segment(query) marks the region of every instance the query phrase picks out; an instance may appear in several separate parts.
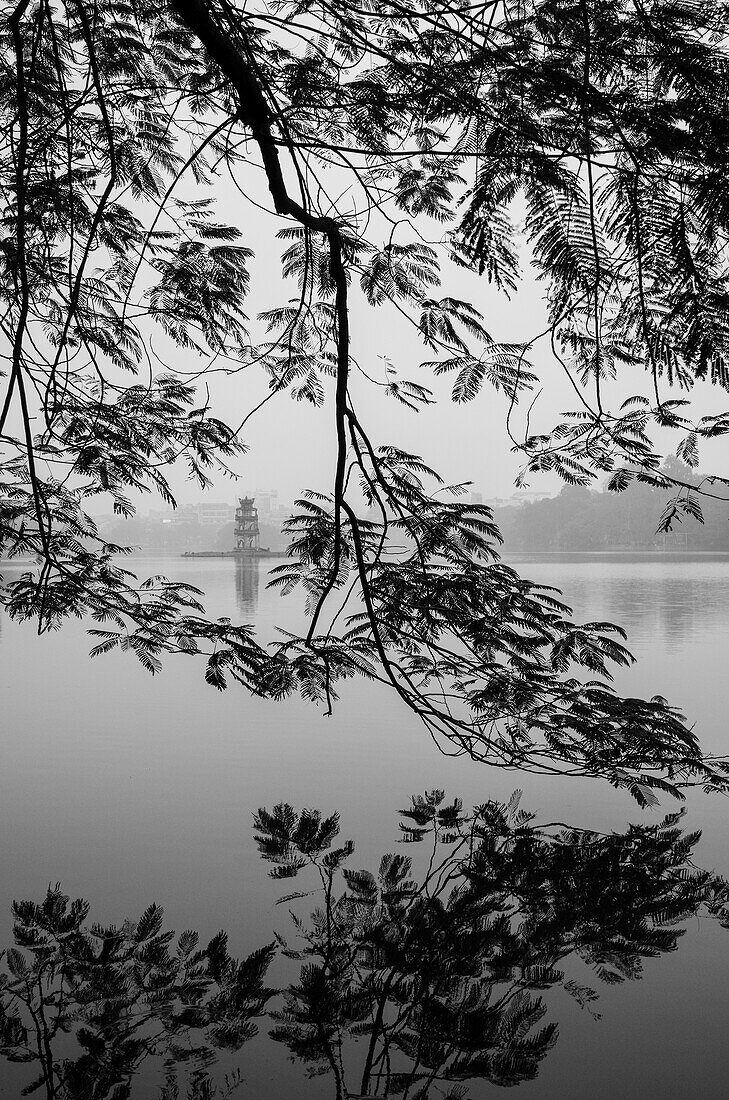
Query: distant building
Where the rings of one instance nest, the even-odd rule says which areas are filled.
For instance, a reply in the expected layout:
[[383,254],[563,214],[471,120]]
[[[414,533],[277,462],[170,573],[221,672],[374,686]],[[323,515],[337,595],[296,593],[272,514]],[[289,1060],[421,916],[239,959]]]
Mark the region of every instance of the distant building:
[[278,511],[279,506],[278,501],[278,492],[276,489],[270,490],[257,490],[255,492],[255,498],[259,514],[264,517],[274,514]]
[[513,494],[503,503],[514,504],[533,503],[554,498],[556,494],[549,492],[543,492],[527,490],[519,490]]
[[219,527],[234,521],[235,516],[235,508],[231,505],[223,503],[205,503],[185,505],[175,511],[172,516],[172,522],[180,524],[197,524],[202,526]]

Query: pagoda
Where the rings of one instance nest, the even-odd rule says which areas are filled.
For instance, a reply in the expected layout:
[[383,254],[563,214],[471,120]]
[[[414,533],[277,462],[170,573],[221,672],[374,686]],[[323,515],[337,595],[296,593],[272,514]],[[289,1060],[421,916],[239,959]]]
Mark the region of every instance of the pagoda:
[[238,553],[249,553],[256,554],[260,551],[259,542],[259,534],[258,511],[255,505],[255,498],[244,497],[239,499],[235,515],[234,551]]

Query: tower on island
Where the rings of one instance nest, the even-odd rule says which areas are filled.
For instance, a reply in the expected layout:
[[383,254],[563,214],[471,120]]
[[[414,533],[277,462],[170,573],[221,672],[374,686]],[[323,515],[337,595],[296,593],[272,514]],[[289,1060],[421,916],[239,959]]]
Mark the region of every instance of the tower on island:
[[259,550],[259,534],[258,511],[255,505],[253,497],[244,497],[239,499],[235,515],[234,550],[238,552],[255,552]]

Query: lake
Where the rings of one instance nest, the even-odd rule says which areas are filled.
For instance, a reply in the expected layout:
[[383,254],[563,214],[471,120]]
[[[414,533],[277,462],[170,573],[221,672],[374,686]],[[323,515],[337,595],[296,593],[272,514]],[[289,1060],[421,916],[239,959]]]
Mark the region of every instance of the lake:
[[[234,953],[243,954],[291,928],[286,906],[274,906],[286,886],[269,878],[251,837],[252,812],[279,802],[341,813],[342,836],[357,843],[353,866],[375,866],[382,852],[396,851],[398,813],[416,793],[438,787],[470,806],[523,789],[523,807],[537,811],[540,819],[608,832],[636,823],[658,821],[675,803],[647,812],[605,783],[504,773],[439,753],[420,724],[388,691],[363,683],[348,685],[331,718],[299,700],[275,703],[250,698],[235,686],[221,694],[204,684],[201,662],[182,657],[168,660],[161,675],[150,678],[129,655],[116,653],[89,661],[90,641],[80,623],[39,639],[29,626],[0,620],[0,697],[2,701],[0,792],[0,947],[12,944],[11,901],[22,898],[41,899],[49,882],[90,901],[92,917],[105,924],[138,917],[152,900],[165,907],[166,928],[196,928],[205,940],[224,927]],[[725,1021],[729,1010],[729,932],[699,916],[689,921],[676,951],[644,960],[642,980],[599,986],[599,1021],[559,987],[545,993],[549,1014],[561,1030],[536,1079],[519,1085],[525,1097],[572,1100],[624,1097],[726,1097]],[[506,555],[526,577],[560,588],[578,620],[610,620],[625,626],[637,665],[616,675],[618,689],[637,695],[663,694],[690,718],[707,749],[729,754],[725,717],[729,708],[729,559],[725,557]],[[239,566],[227,559],[156,559],[132,561],[139,577],[159,572],[204,588],[208,613],[255,625],[263,637],[272,637],[275,624],[296,628],[296,608],[265,587],[265,563]],[[240,1066],[246,1082],[236,1095],[264,1100],[282,1097],[333,1097],[328,1078],[307,1079],[304,1066],[290,1062],[283,1046],[266,1041],[250,1043],[227,1064]],[[696,858],[700,865],[729,875],[729,801],[691,793],[686,827],[704,830]],[[17,1097],[30,1072],[0,1060],[0,1097]],[[141,1075],[132,1096],[157,1098],[156,1080]],[[497,1085],[475,1083],[469,1096],[496,1095]]]

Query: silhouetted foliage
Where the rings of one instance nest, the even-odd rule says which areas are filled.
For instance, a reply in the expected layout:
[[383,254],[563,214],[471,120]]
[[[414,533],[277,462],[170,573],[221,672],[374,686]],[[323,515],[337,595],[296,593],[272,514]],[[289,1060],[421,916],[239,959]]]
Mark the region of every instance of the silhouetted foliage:
[[43,1089],[49,1100],[119,1100],[130,1095],[134,1077],[153,1060],[167,1080],[159,1100],[177,1098],[179,1084],[189,1081],[191,1100],[230,1094],[206,1092],[216,1050],[236,1050],[258,1033],[254,1020],[262,1015],[272,992],[263,982],[274,951],[271,944],[239,962],[228,954],[226,933],[222,932],[201,949],[196,932],[183,932],[175,942],[173,932],[163,930],[163,911],[151,904],[138,921],[107,927],[88,923],[89,904],[80,899],[71,902],[58,886],[49,889],[43,902],[20,901],[13,905],[15,946],[3,954],[7,970],[0,974],[0,1054],[9,1061],[32,1063],[37,1078],[24,1089],[23,1095]]
[[[459,800],[446,804],[443,790],[414,797],[410,808],[401,812],[402,841],[429,845],[429,853],[420,875],[406,853],[384,855],[376,872],[349,869],[352,843],[336,848],[339,819],[282,804],[256,816],[257,839],[263,858],[274,863],[272,877],[287,879],[306,872],[320,883],[321,904],[307,921],[294,915],[295,941],[281,943],[286,955],[301,962],[299,978],[286,992],[284,1009],[272,1013],[279,1022],[271,1034],[316,1073],[332,1075],[334,1096],[466,1097],[459,1083],[484,1079],[505,1087],[537,1077],[540,1063],[557,1039],[557,1024],[543,1022],[547,1009],[542,993],[559,984],[583,1007],[597,1000],[596,990],[569,977],[562,964],[573,955],[584,961],[600,982],[615,983],[642,976],[641,960],[674,950],[683,930],[676,926],[703,907],[721,916],[727,897],[726,884],[693,867],[690,856],[699,834],[682,834],[676,813],[654,826],[631,826],[625,834],[608,835],[535,822],[534,815],[519,809],[519,791],[507,805],[489,801],[466,816]],[[288,903],[307,895],[300,892],[280,898]]]
[[[614,490],[634,480],[675,492],[660,523],[701,516],[700,495],[715,492],[716,477],[690,484],[660,469],[662,433],[678,432],[677,455],[695,470],[703,444],[729,431],[729,413],[693,413],[687,395],[697,381],[728,386],[727,20],[722,5],[658,0],[648,7],[623,0],[501,0],[457,10],[445,3],[302,1],[234,5],[225,0],[64,0],[17,0],[2,31],[4,132],[0,168],[7,204],[0,245],[8,371],[0,414],[0,551],[37,560],[1,592],[9,614],[51,630],[71,614],[94,619],[95,655],[121,647],[155,673],[164,653],[205,654],[207,683],[221,690],[232,678],[254,693],[275,698],[296,691],[331,708],[338,681],[353,675],[377,676],[420,716],[434,737],[496,765],[602,776],[637,791],[648,782],[726,787],[725,763],[704,759],[692,734],[662,701],[618,700],[606,688],[606,661],[629,659],[606,624],[570,624],[565,609],[494,559],[499,536],[488,508],[463,505],[418,458],[375,436],[355,405],[349,372],[361,369],[349,336],[353,295],[374,311],[392,307],[431,356],[415,379],[406,365],[389,365],[373,385],[411,410],[433,401],[428,375],[452,374],[454,401],[474,400],[487,383],[503,396],[508,430],[529,474],[550,469],[575,486],[608,472]],[[83,510],[88,500],[107,494],[120,515],[133,513],[130,493],[155,491],[172,501],[168,471],[179,460],[201,487],[237,461],[248,409],[221,421],[180,362],[184,355],[199,373],[260,368],[270,379],[270,393],[329,407],[337,458],[330,493],[305,495],[291,524],[293,566],[276,577],[287,590],[300,581],[311,598],[306,636],[267,649],[245,628],[205,618],[195,590],[158,576],[140,583],[117,562],[123,548],[102,539]],[[545,284],[545,327],[515,343],[501,340],[473,303],[456,295],[451,262],[513,294],[525,261]],[[255,323],[244,312],[253,252],[220,203],[225,177],[259,208],[269,203],[281,244],[281,283]],[[549,339],[550,355],[579,398],[558,424],[535,428],[539,341]],[[520,397],[528,410],[516,435]]]
[[[383,856],[376,871],[351,869],[352,841],[338,845],[340,816],[283,804],[255,814],[256,841],[274,880],[307,876],[303,888],[278,899],[286,905],[316,896],[320,903],[307,919],[292,912],[294,939],[282,937],[239,962],[230,957],[223,931],[201,950],[196,933],[163,931],[161,908],[152,904],[138,921],[107,927],[89,923],[89,905],[51,887],[42,903],[15,902],[14,947],[3,953],[6,970],[0,976],[0,1057],[27,1065],[34,1076],[23,1095],[43,1090],[50,1100],[118,1100],[135,1095],[135,1081],[158,1100],[202,1100],[227,1097],[245,1084],[244,1066],[216,1085],[215,1066],[221,1052],[235,1052],[258,1033],[254,1021],[266,1016],[274,1023],[271,1034],[310,1075],[329,1075],[336,1100],[383,1094],[421,1100],[465,1100],[470,1085],[481,1080],[508,1087],[535,1078],[558,1033],[556,1022],[545,1022],[549,990],[560,987],[596,1018],[594,981],[613,984],[642,977],[642,960],[676,950],[686,920],[701,911],[729,927],[729,884],[694,866],[691,855],[700,834],[682,832],[679,812],[654,825],[633,825],[621,834],[601,834],[537,820],[520,807],[520,791],[506,804],[490,801],[466,814],[459,799],[447,803],[442,789],[415,796],[401,815],[400,838],[420,860],[403,852]],[[299,975],[276,994],[263,983],[275,950],[292,962]],[[591,973],[590,984],[575,980],[571,960],[581,960]]]

